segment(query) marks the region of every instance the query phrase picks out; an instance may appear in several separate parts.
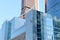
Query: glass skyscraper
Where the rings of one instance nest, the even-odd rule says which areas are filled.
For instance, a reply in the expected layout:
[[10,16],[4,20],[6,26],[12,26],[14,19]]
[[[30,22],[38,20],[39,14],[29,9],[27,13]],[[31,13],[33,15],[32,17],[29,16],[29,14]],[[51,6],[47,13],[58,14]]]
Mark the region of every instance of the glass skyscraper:
[[47,5],[46,3],[47,7],[47,13],[52,15],[53,17],[53,23],[54,29],[53,27],[54,31],[54,40],[60,40],[60,0],[47,0]]
[[[36,10],[31,9],[26,15],[26,19],[16,18],[14,18],[10,21],[5,21],[3,24],[3,32],[4,36],[3,34],[4,39],[2,40],[53,40],[54,39],[53,28],[53,19],[51,15],[49,14],[44,15],[44,13]],[[11,32],[11,36],[10,34]],[[9,37],[9,35],[10,35],[10,36]]]
[[60,40],[60,19],[55,19],[53,20],[54,30],[54,40]]

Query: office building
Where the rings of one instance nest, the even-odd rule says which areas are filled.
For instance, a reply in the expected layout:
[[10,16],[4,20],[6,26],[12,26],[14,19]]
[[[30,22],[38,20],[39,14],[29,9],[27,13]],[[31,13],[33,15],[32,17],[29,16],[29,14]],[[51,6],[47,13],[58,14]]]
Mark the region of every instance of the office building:
[[53,21],[54,29],[54,40],[60,40],[60,19],[56,18],[55,17]]
[[11,40],[24,40],[25,30],[25,25],[24,27],[25,21],[26,20],[21,18],[15,17],[10,21],[11,25]]
[[52,15],[53,16],[53,20],[54,30],[54,40],[60,40],[60,6],[59,8],[60,4],[60,0],[47,0],[46,3],[47,1],[46,7],[47,13]]
[[[22,27],[24,24],[25,20],[17,17],[14,17],[12,20],[9,21],[6,21],[2,24],[1,35],[0,36],[2,37],[0,38],[1,40],[18,40],[18,39],[14,39],[16,37],[22,34],[22,33],[21,33],[23,29],[25,31],[24,29],[21,28],[24,28],[24,27]],[[20,38],[20,37],[17,37]],[[19,32],[20,32],[20,33]],[[23,38],[22,38],[23,39]],[[21,39],[20,40],[21,40]]]
[[[2,26],[2,32],[3,36],[2,34],[3,40],[59,40],[60,39],[59,35],[60,35],[59,27],[60,27],[59,23],[60,25],[60,22],[57,18],[58,21],[55,20],[52,16],[56,16],[54,15],[56,14],[53,15],[52,12],[50,16],[50,12],[48,11],[49,9],[48,10],[49,6],[50,5],[46,5],[48,3],[50,2],[48,2],[46,3],[46,0],[45,2],[46,4],[45,5],[46,7],[48,9],[44,9],[46,10],[45,13],[46,11],[45,15],[44,13],[37,10],[35,10],[39,8],[35,6],[38,6],[36,2],[37,2],[37,0],[31,1],[33,0],[27,1],[29,0],[22,0],[22,10],[21,17],[15,17],[11,20],[9,21],[5,21]],[[34,6],[34,4],[35,4],[35,5]],[[35,9],[35,7],[36,7],[36,8]],[[57,28],[56,29],[56,27],[57,27]]]
[[[44,13],[36,10],[31,9],[30,11],[26,14],[26,19],[18,18],[16,17],[12,19],[11,21],[7,21],[3,23],[3,34],[4,34],[3,36],[4,37],[3,40],[53,40],[54,39],[54,35],[53,35],[53,19],[52,18],[51,15],[48,14],[44,15]],[[9,23],[11,23],[9,24]],[[12,33],[10,34],[10,33]],[[21,25],[20,24],[21,24]],[[8,35],[7,35],[8,34]],[[10,35],[10,36],[9,36]]]
[[2,25],[2,30],[1,28],[2,32],[0,33],[2,33],[1,38],[2,36],[2,40],[10,40],[11,38],[11,25],[9,21],[5,21]]

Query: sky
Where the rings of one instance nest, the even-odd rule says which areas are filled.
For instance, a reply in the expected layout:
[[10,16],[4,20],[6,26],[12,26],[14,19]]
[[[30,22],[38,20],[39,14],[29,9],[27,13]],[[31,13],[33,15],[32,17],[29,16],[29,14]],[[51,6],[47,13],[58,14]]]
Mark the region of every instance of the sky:
[[[13,17],[17,17],[20,16],[21,12],[21,0],[0,0],[0,30],[2,27],[2,25],[4,21],[8,20],[8,21],[12,19]],[[38,2],[39,6],[39,10],[43,12],[44,12],[44,1],[43,0],[39,0]]]

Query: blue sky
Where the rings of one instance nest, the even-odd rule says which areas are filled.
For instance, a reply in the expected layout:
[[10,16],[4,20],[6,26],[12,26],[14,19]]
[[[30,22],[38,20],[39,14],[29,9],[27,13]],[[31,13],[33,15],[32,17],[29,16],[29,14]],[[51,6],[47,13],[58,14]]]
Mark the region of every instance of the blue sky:
[[[14,17],[18,17],[20,15],[21,11],[21,0],[0,0],[0,30],[1,28],[1,27],[4,21],[6,20],[10,20]],[[40,11],[44,11],[44,2],[43,4],[44,1],[43,0],[39,0],[39,9]]]

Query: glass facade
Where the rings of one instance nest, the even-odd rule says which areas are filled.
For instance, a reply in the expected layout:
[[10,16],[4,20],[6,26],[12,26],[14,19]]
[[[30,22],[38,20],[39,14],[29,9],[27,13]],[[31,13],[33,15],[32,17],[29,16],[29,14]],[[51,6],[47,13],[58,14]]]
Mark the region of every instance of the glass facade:
[[[17,17],[16,18],[14,17],[13,19],[9,21],[5,21],[2,25],[2,30],[1,28],[2,32],[2,40],[10,40],[17,36],[23,32],[25,31],[25,27],[24,26],[25,20]],[[21,23],[21,24],[20,25],[20,23]]]
[[54,20],[53,19],[54,29],[54,39],[56,40],[60,40],[60,21]]
[[[20,18],[16,17],[15,17],[10,21],[11,25],[11,33],[13,33],[23,26],[25,22],[25,19]],[[21,24],[20,25],[20,23],[21,23]]]
[[[44,13],[36,10],[30,10],[27,14],[26,16],[26,21],[24,19],[20,19],[20,18],[15,18],[13,20],[6,22],[3,24],[3,35],[7,36],[4,39],[9,40],[11,36],[11,39],[15,40],[15,37],[16,37],[16,40],[18,40],[19,39],[20,40],[20,38],[19,37],[21,37],[19,35],[21,35],[22,33],[26,33],[24,40],[53,40],[54,39],[54,34],[53,33],[54,31],[53,31],[53,19],[51,15],[47,14],[45,16]],[[16,28],[16,27],[18,27]],[[22,23],[22,24],[21,23]],[[21,25],[20,25],[21,24]],[[11,33],[11,34],[10,34]],[[6,34],[6,35],[5,34]],[[18,38],[17,38],[18,37]]]
[[42,33],[41,31],[42,35],[42,40],[53,40],[54,39],[53,30],[53,20],[51,15],[48,14],[44,15],[43,13],[42,18],[42,28],[41,29]]
[[2,26],[2,37],[3,39],[1,40],[10,40],[11,36],[11,25],[9,21],[5,21]]
[[[26,24],[27,24],[27,31],[26,32],[28,32],[28,34],[27,35],[28,37],[27,37],[27,40],[43,40],[41,39],[41,20],[40,17],[41,17],[42,12],[36,10],[31,10],[27,13],[27,20],[26,21],[28,22]],[[30,34],[29,32],[31,32]],[[28,36],[28,35],[30,35]],[[29,37],[30,36],[30,37]],[[29,38],[29,39],[28,39]],[[30,39],[31,38],[31,39]]]
[[37,40],[37,11],[35,10],[31,10],[27,13],[26,18],[26,40]]
[[[54,32],[54,40],[60,40],[60,20],[59,22],[60,14],[60,0],[47,0],[47,13],[51,14],[53,16],[53,20]],[[57,18],[58,19],[54,19],[55,15]]]
[[[33,21],[35,20],[36,21],[36,23],[33,22],[34,26],[33,29],[35,29],[33,30],[33,34],[37,35],[37,40],[54,40],[54,34],[53,34],[53,19],[52,16],[50,14],[46,14],[45,16],[43,12],[37,11],[35,10],[35,12],[33,16]],[[35,19],[35,17],[38,17]],[[36,12],[36,15],[35,15]],[[37,24],[37,25],[34,25]],[[36,40],[36,39],[34,38]],[[36,37],[36,36],[35,36]]]
[[57,16],[57,18],[60,18],[60,0],[47,0],[47,13],[48,13],[54,16]]

